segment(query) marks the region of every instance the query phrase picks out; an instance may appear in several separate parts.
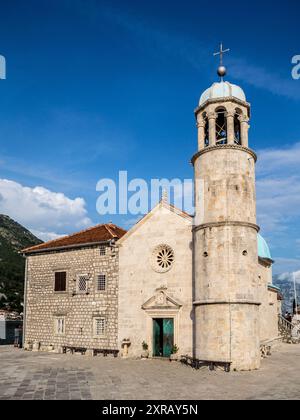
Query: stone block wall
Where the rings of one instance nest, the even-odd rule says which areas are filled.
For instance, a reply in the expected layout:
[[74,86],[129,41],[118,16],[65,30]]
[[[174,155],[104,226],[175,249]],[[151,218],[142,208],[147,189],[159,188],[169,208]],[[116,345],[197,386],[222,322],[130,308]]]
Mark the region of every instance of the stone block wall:
[[194,165],[195,173],[195,180],[202,189],[196,201],[196,225],[210,223],[224,222],[225,221],[256,223],[256,202],[255,179],[255,161],[250,150],[239,148],[230,148],[230,146],[220,146],[213,148],[208,148],[196,161]]
[[258,258],[257,253],[257,233],[253,228],[245,226],[225,226],[216,227],[209,227],[197,230],[195,234],[195,277],[201,281],[196,282],[195,291],[195,300],[211,302],[223,300],[234,302],[239,300],[255,302],[259,302],[259,296],[258,289],[259,281],[257,272],[258,268],[257,262]]
[[258,277],[260,286],[259,289],[261,305],[259,309],[260,313],[260,340],[263,341],[267,340],[271,340],[279,336],[278,325],[278,316],[281,311],[281,302],[278,298],[278,292],[270,287],[272,283],[272,267],[268,264],[264,263],[261,259],[258,265]]
[[202,360],[228,362],[232,362],[231,369],[244,370],[258,369],[260,365],[259,338],[258,305],[219,303],[220,304],[205,305],[196,308],[196,357]]
[[195,175],[198,185],[202,185],[202,194],[196,191],[196,213],[194,233],[195,289],[195,349],[198,359],[232,362],[232,368],[238,370],[249,370],[258,368],[260,363],[259,342],[259,285],[257,273],[257,243],[255,173],[255,154],[250,150],[233,144],[210,147],[201,151],[194,161]]
[[[118,325],[117,321],[118,301],[118,248],[107,247],[105,256],[100,255],[99,245],[77,249],[46,253],[28,256],[26,310],[25,333],[25,344],[36,341],[40,343],[41,347],[51,345],[58,347],[65,345],[79,347],[117,349],[117,337]],[[54,286],[55,272],[65,271],[67,275],[67,286],[65,292],[54,292]],[[106,319],[105,335],[95,338],[94,329],[94,321],[96,317]],[[76,280],[78,275],[88,275],[88,293],[80,293],[76,291]],[[55,327],[55,318],[63,317],[65,321],[65,334],[56,334]],[[98,274],[106,274],[106,290],[99,292],[97,288],[97,278]]]

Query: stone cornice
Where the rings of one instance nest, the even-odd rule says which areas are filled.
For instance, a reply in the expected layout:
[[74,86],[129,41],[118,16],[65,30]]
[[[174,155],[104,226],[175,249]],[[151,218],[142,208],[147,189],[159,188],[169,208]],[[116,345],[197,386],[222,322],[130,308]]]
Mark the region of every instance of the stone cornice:
[[251,305],[260,306],[261,304],[262,303],[254,301],[248,300],[237,300],[233,301],[227,300],[211,300],[205,301],[207,300],[203,300],[199,301],[194,301],[193,304],[194,306],[198,306],[217,305]]
[[237,98],[230,96],[232,97],[219,98],[213,99],[209,99],[204,103],[200,106],[197,107],[194,112],[196,116],[202,110],[206,108],[209,104],[213,104],[229,102],[234,102],[243,106],[247,107],[250,114],[250,110],[251,106],[250,103],[243,101]]
[[281,289],[271,284],[268,284],[268,290],[272,291],[277,293],[277,299],[280,300],[284,300],[281,290]]
[[235,221],[225,221],[223,222],[214,222],[202,224],[203,225],[194,226],[193,229],[194,232],[208,228],[218,227],[231,226],[239,226],[252,228],[258,232],[260,231],[260,227],[258,225],[251,223],[247,222]]
[[257,161],[257,157],[256,153],[252,150],[248,148],[239,145],[233,144],[227,144],[225,145],[221,145],[209,146],[199,151],[192,157],[191,161],[193,165],[197,159],[197,158],[206,153],[213,151],[222,149],[239,150],[247,153],[253,158],[255,162]]
[[274,260],[267,258],[262,257],[258,256],[260,257],[258,258],[260,263],[266,267],[271,267],[275,262]]
[[50,247],[48,248],[24,251],[21,251],[18,253],[24,256],[28,256],[46,253],[53,253],[61,251],[66,251],[70,250],[75,249],[90,247],[95,247],[100,245],[109,244],[111,240],[104,240],[106,241],[90,242],[86,243],[69,245],[57,247]]

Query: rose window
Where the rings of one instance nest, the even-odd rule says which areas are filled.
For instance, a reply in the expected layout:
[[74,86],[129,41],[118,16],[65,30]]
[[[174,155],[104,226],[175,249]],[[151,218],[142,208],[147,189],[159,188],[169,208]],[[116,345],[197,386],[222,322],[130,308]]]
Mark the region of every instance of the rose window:
[[173,264],[174,260],[174,252],[172,248],[170,246],[166,245],[161,245],[157,247],[153,250],[152,257],[152,265],[154,270],[158,272],[166,272],[170,270]]

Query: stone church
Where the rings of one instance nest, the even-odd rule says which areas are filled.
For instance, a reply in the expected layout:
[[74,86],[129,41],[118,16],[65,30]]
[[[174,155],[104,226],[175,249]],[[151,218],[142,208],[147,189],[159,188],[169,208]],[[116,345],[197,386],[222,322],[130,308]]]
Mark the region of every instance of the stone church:
[[141,357],[143,341],[148,345],[150,357],[169,357],[174,345],[178,347],[180,355],[186,354],[203,361],[230,362],[234,370],[248,370],[260,368],[260,343],[278,338],[278,314],[280,310],[280,291],[272,285],[272,260],[268,246],[260,234],[256,219],[255,172],[257,156],[248,143],[250,106],[241,87],[223,81],[224,68],[219,68],[221,80],[205,90],[195,111],[198,133],[197,151],[192,158],[195,177],[195,215],[189,215],[169,204],[165,196],[152,210],[127,232],[113,224],[104,224],[24,250],[26,261],[24,345],[27,349],[60,351],[66,347],[95,351],[110,351],[124,357]]

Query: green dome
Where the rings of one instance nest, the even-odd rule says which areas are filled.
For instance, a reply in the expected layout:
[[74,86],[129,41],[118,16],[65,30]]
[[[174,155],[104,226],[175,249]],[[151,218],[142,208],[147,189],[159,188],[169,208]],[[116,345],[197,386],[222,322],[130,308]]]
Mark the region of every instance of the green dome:
[[258,256],[262,258],[266,258],[267,259],[272,260],[272,259],[269,247],[267,244],[267,243],[264,238],[260,235],[258,233]]

